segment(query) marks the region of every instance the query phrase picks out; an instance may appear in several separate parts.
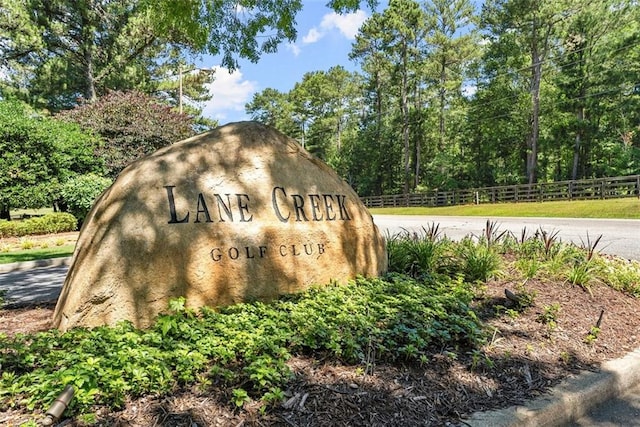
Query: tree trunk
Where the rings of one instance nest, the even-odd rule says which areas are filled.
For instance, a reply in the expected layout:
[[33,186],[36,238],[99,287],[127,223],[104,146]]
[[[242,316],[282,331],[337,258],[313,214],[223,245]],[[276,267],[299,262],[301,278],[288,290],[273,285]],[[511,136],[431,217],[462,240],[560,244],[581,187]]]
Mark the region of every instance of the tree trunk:
[[531,99],[532,104],[530,134],[527,143],[527,157],[526,172],[528,184],[532,184],[537,182],[538,138],[539,140],[539,121],[540,99],[540,88],[542,69],[540,54],[537,43],[536,38],[533,36],[531,55],[532,62]]
[[10,207],[7,205],[2,204],[1,206],[0,204],[0,220],[4,220],[11,221],[10,211]]
[[376,194],[381,195],[383,194],[384,171],[382,166],[384,162],[383,161],[384,156],[383,152],[382,131],[382,88],[381,79],[377,71],[375,77],[375,94],[376,98],[375,102],[376,114],[376,123],[375,140],[378,144],[378,167],[376,173]]
[[583,132],[582,130],[582,126],[584,119],[584,107],[580,106],[578,109],[576,116],[578,124],[578,128],[576,134],[575,139],[572,170],[571,179],[574,180],[578,179],[579,166],[580,160],[580,154],[582,147],[582,136]]
[[403,60],[402,69],[401,98],[402,130],[402,135],[404,146],[403,160],[404,180],[403,193],[408,195],[410,188],[410,175],[411,171],[410,164],[410,151],[409,128],[408,97],[408,78],[407,73],[408,68],[407,47],[403,45],[403,52],[402,56]]
[[444,56],[440,65],[440,77],[439,100],[439,149],[443,151],[445,144],[445,119],[446,97],[446,68],[445,59]]
[[92,1],[90,0],[86,8],[82,9],[82,51],[85,82],[85,91],[84,95],[87,101],[92,102],[96,101],[97,97],[95,81],[93,54],[95,47],[94,37],[95,37],[94,31],[91,19],[89,15],[93,9]]
[[414,188],[418,187],[420,183],[421,153],[421,143],[423,134],[422,127],[422,116],[421,91],[418,87],[416,90],[415,113],[417,118],[415,142],[415,149]]

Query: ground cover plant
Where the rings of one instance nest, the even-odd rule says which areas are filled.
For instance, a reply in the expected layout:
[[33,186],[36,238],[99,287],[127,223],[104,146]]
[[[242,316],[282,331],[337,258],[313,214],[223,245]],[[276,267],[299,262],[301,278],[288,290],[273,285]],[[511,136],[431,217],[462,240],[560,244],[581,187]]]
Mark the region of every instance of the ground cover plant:
[[[126,423],[130,425],[285,425],[437,425],[458,421],[474,411],[522,402],[539,394],[573,371],[596,368],[598,363],[633,349],[640,326],[634,314],[640,307],[640,263],[598,255],[597,238],[585,239],[584,247],[563,244],[552,231],[526,229],[518,236],[503,233],[489,221],[483,234],[455,242],[442,238],[433,224],[420,233],[391,236],[388,240],[391,273],[379,279],[361,278],[346,286],[331,285],[266,303],[247,303],[221,309],[188,310],[183,299],[177,299],[149,330],[138,330],[124,322],[113,328],[75,329],[64,334],[48,329],[47,307],[0,312],[0,366],[0,420],[13,425],[36,419],[67,383],[76,386],[76,396],[66,414],[74,425]],[[38,326],[30,329],[21,324],[27,316],[33,320],[43,316]]]

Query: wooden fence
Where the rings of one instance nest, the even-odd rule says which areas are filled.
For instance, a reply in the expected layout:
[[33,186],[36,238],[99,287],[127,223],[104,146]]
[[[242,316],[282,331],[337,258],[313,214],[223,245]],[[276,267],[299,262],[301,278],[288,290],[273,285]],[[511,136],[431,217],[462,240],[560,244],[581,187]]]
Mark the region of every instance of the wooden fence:
[[367,207],[418,207],[425,206],[429,207],[489,203],[514,202],[539,202],[555,200],[572,200],[605,199],[640,196],[640,175],[631,176],[568,181],[562,181],[549,183],[525,184],[480,188],[464,190],[440,191],[399,195],[387,195],[363,197],[362,200]]

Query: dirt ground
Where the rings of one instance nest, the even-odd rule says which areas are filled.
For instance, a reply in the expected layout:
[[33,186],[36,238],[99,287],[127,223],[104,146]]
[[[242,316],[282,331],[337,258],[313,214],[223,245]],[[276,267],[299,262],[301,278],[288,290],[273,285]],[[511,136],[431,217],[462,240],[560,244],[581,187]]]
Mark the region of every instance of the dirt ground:
[[[594,285],[590,291],[564,283],[529,281],[524,288],[534,297],[534,305],[521,312],[509,311],[511,301],[505,297],[505,288],[512,290],[519,284],[498,280],[490,282],[476,302],[475,309],[488,326],[490,337],[482,351],[462,355],[454,349],[442,348],[428,355],[430,360],[422,366],[392,366],[378,363],[371,373],[362,366],[343,366],[327,361],[298,357],[291,359],[290,365],[296,376],[286,392],[286,399],[275,409],[262,413],[258,403],[248,404],[241,411],[230,404],[229,390],[219,389],[200,390],[183,389],[170,396],[160,397],[149,396],[128,402],[123,410],[114,413],[99,407],[95,411],[97,425],[106,426],[420,426],[463,425],[464,419],[474,412],[506,407],[535,398],[565,378],[582,370],[596,370],[601,362],[620,357],[637,347],[640,334],[640,300],[613,290],[603,285]],[[9,334],[44,330],[49,327],[53,304],[0,311],[0,331]],[[0,412],[0,425],[16,426],[34,416],[22,410]],[[77,419],[65,419],[59,425],[74,426],[88,425]],[[600,319],[599,333],[588,337]]]
[[18,251],[32,249],[40,249],[53,248],[68,245],[75,245],[79,232],[67,232],[65,233],[59,233],[51,235],[41,235],[17,237],[10,237],[0,238],[0,254],[8,252]]

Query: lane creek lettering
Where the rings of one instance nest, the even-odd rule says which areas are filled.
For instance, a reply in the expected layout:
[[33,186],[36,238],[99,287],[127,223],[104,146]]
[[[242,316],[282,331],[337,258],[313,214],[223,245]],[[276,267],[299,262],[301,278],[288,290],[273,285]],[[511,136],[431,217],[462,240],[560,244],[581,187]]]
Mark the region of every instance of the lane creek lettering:
[[[217,193],[207,194],[200,192],[192,202],[193,209],[179,212],[176,207],[174,190],[176,186],[172,185],[165,186],[169,209],[169,219],[168,224],[230,222],[252,222],[254,218],[250,204],[251,200],[248,194],[240,193],[233,194],[229,193],[221,194]],[[328,221],[348,221],[352,219],[347,208],[347,199],[345,194],[287,194],[285,188],[277,186],[271,190],[271,211],[281,223],[291,222]]]

